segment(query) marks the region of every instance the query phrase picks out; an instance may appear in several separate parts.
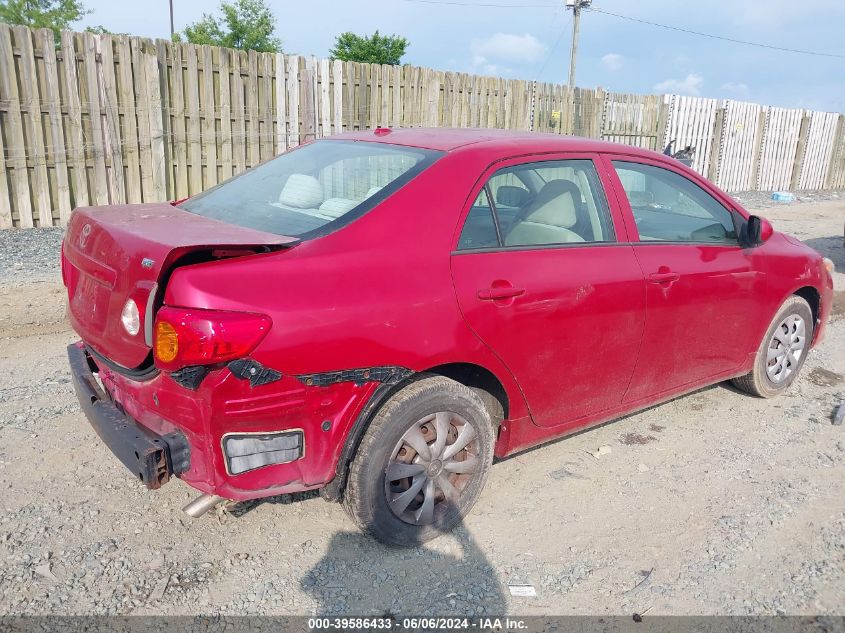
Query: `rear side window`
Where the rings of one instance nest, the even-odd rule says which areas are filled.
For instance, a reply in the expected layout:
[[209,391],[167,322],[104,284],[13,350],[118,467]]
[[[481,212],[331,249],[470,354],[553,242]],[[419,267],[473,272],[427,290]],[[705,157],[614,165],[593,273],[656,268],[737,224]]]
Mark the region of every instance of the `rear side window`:
[[613,164],[630,204],[640,237],[640,241],[673,241],[703,243],[737,243],[737,235],[732,214],[712,196],[691,180],[671,170],[639,163],[614,161]]
[[547,161],[511,166],[498,171],[487,182],[472,207],[463,228],[459,245],[460,250],[476,248],[514,248],[547,245],[581,244],[613,241],[615,237],[606,199],[592,160],[571,160]]
[[443,152],[378,143],[324,140],[315,142],[274,158],[180,204],[180,209],[233,224],[272,233],[306,238],[326,233],[359,217],[433,163]]

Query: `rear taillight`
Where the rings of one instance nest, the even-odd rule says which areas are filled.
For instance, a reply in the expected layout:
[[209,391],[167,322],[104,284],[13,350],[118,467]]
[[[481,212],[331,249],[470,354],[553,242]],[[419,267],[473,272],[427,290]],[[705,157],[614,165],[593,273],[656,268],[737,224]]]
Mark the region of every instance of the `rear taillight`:
[[254,350],[270,329],[271,321],[269,317],[259,314],[211,310],[162,307],[156,315],[153,340],[155,365],[162,369],[171,371],[187,366],[216,364],[244,357]]

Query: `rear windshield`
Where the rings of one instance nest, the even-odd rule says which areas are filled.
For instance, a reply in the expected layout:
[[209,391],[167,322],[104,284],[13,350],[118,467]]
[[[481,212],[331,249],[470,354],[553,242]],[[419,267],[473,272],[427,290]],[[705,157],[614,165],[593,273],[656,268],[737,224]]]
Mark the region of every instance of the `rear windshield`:
[[309,144],[270,160],[182,203],[178,207],[193,213],[241,226],[277,234],[305,238],[327,233],[359,217],[418,174],[441,156],[442,152],[370,142],[324,140]]

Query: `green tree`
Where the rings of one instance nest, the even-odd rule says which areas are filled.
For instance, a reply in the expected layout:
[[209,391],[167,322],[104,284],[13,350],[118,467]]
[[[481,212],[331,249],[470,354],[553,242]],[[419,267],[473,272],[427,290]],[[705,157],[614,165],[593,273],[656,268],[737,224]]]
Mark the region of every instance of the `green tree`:
[[407,39],[395,35],[383,36],[376,30],[372,36],[360,36],[351,32],[346,32],[337,36],[334,48],[330,52],[331,59],[369,63],[398,65],[409,44]]
[[59,31],[68,29],[71,24],[78,21],[91,12],[85,8],[81,0],[0,0],[0,22],[27,26],[33,28],[51,28],[57,35]]
[[[262,52],[281,52],[281,41],[273,36],[275,25],[275,18],[264,0],[235,0],[231,2],[221,2],[219,11],[223,14],[219,18],[205,13],[201,20],[185,28],[184,37],[187,41],[196,44],[213,45],[244,50],[254,50]],[[179,35],[175,34],[173,39],[182,40]]]

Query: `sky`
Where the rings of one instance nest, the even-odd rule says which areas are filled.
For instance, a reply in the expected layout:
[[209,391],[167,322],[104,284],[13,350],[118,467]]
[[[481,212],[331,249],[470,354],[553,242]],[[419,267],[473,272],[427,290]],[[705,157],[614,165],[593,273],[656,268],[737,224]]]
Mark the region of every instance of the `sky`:
[[[672,31],[592,11],[582,12],[576,84],[582,87],[601,87],[618,92],[680,94],[751,101],[768,105],[845,112],[845,0],[593,0],[594,8],[634,18],[742,40],[836,55],[840,58],[793,53],[743,45]],[[567,82],[573,12],[564,10],[562,0],[267,0],[277,19],[276,35],[281,38],[285,52],[325,57],[340,32],[399,34],[411,41],[403,62],[438,69],[561,83]],[[104,25],[108,30],[156,38],[169,36],[168,0],[143,0],[129,4],[112,0],[83,0],[87,8],[94,10],[80,25]],[[173,0],[176,30],[180,30],[206,13],[217,13],[217,1]]]

